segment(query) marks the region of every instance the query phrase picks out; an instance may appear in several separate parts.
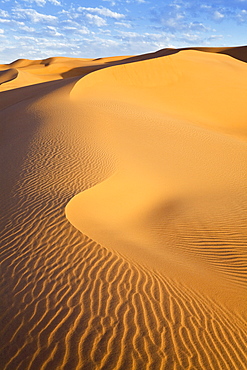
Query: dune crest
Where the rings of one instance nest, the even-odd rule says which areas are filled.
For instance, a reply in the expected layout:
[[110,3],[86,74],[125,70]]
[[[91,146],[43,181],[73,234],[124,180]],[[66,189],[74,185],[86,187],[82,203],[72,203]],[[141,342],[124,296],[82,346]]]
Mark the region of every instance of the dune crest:
[[247,238],[246,215],[247,208],[246,137],[245,99],[247,82],[246,47],[226,48],[166,49],[144,55],[91,59],[54,57],[35,61],[24,59],[0,67],[0,120],[1,124],[0,159],[3,178],[0,195],[1,218],[0,345],[0,362],[3,369],[81,369],[200,369],[245,370],[247,362],[246,287]]

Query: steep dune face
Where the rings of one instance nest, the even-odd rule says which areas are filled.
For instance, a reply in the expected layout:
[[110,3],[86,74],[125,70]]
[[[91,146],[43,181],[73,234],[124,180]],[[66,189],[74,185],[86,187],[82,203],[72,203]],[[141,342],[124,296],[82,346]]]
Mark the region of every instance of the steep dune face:
[[51,58],[38,61],[21,60],[0,69],[15,68],[18,72],[16,79],[1,84],[0,103],[1,136],[0,141],[0,163],[4,180],[1,184],[0,201],[1,214],[0,349],[0,362],[3,369],[206,369],[246,369],[246,259],[247,232],[246,227],[246,147],[245,128],[246,64],[227,55],[218,55],[222,49],[213,52],[168,50],[145,56],[92,59]]

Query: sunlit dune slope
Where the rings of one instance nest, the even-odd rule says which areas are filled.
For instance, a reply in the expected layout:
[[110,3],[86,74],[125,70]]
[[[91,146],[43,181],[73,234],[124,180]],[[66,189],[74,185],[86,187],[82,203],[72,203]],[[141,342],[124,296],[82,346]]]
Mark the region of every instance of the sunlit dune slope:
[[[220,279],[215,294],[208,284],[209,275],[205,272],[210,269],[241,285],[246,282],[246,251],[247,231],[245,222],[247,201],[245,189],[247,184],[246,159],[246,142],[237,138],[246,134],[246,113],[247,73],[246,64],[228,56],[187,50],[164,57],[108,68],[89,75],[77,82],[70,94],[72,100],[79,105],[82,101],[92,124],[92,132],[101,148],[114,154],[118,163],[118,174],[104,182],[74,198],[66,208],[67,217],[80,230],[103,244],[117,249],[142,262],[148,261],[148,265],[172,276],[178,276],[185,281],[186,277],[195,284],[211,291],[214,297],[223,294]],[[242,311],[245,305],[244,293],[236,292],[242,296]],[[225,293],[225,302],[228,302],[228,286]],[[177,272],[177,265],[181,266]]]
[[203,124],[214,129],[222,129],[241,134],[246,134],[246,117],[245,113],[247,76],[246,71],[246,64],[228,56],[197,51],[186,50],[164,57],[155,58],[137,63],[126,64],[94,73],[77,83],[71,94],[72,99],[82,94],[88,97],[91,92],[95,100],[104,92],[109,94],[109,99],[114,99],[142,105],[164,113],[169,113],[179,118],[189,119],[191,123]]
[[23,59],[0,67],[0,165],[2,178],[0,196],[0,260],[1,266],[0,293],[0,366],[3,370],[24,369],[114,370],[119,369],[188,370],[247,370],[246,290],[247,240],[246,219],[247,201],[246,84],[247,80],[246,47],[234,48],[198,48],[194,50],[166,49],[144,55],[91,59],[57,57],[34,61]]

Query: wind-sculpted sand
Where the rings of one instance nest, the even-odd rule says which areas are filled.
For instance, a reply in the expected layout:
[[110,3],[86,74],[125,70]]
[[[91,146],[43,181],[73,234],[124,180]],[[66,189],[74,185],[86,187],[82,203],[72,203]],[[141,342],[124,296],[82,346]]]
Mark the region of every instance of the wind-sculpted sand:
[[0,362],[2,369],[168,369],[243,369],[247,368],[246,292],[247,232],[246,216],[247,204],[246,138],[247,52],[246,47],[188,50],[167,49],[146,55],[96,59],[51,58],[37,61],[23,60],[0,66],[1,180],[0,202],[1,212],[1,284]]

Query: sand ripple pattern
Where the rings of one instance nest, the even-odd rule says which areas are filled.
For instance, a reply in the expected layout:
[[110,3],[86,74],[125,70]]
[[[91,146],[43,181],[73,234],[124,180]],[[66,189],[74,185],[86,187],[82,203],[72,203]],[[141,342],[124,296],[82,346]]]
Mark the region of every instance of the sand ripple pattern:
[[[223,277],[227,279],[229,284],[235,283],[246,289],[247,275],[247,251],[246,247],[247,243],[247,226],[246,222],[247,198],[245,193],[238,194],[229,192],[227,195],[215,196],[206,200],[209,203],[205,206],[201,200],[193,200],[181,202],[174,211],[167,215],[166,222],[166,237],[168,242],[174,247],[178,248],[184,253],[206,262],[207,266],[221,273]],[[162,225],[158,225],[154,228],[155,234],[164,233]],[[232,212],[224,212],[222,205],[224,202]],[[196,205],[201,204],[201,208]],[[212,227],[212,219],[214,221]]]
[[50,217],[48,209],[42,218],[32,223],[24,218],[23,232],[15,240],[11,236],[14,230],[6,234],[1,252],[2,266],[1,297],[4,297],[1,324],[2,332],[1,357],[2,369],[176,369],[245,369],[246,361],[245,347],[247,338],[243,323],[211,302],[163,277],[132,263],[83,236],[68,223],[61,211],[56,210],[56,217]]
[[[75,193],[93,185],[108,174],[112,170],[106,158],[89,149],[89,144],[82,145],[84,152],[76,152],[73,148],[78,147],[76,140],[83,139],[80,135],[70,137],[65,127],[59,124],[59,117],[56,111],[56,125],[51,128],[37,106],[35,111],[28,109],[28,101],[19,106],[20,120],[36,121],[37,126],[31,140],[21,136],[22,141],[27,140],[25,162],[21,170],[18,183],[14,186],[10,196],[2,199],[2,211],[6,215],[1,225],[1,281],[0,285],[1,303],[1,333],[0,358],[1,368],[5,370],[86,369],[178,369],[231,369],[246,370],[246,325],[239,319],[207,299],[169,280],[158,274],[136,264],[90,240],[74,228],[65,218],[64,207]],[[49,108],[52,121],[52,113],[55,108],[55,104]],[[12,168],[15,173],[19,168]]]

